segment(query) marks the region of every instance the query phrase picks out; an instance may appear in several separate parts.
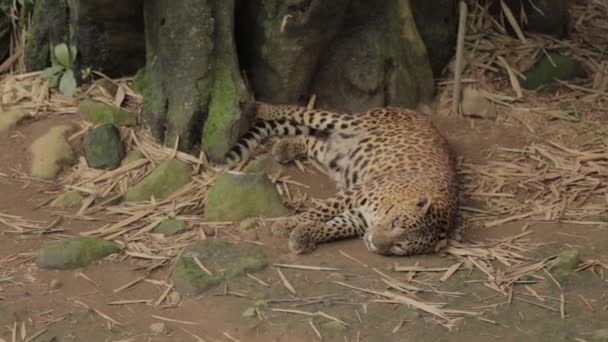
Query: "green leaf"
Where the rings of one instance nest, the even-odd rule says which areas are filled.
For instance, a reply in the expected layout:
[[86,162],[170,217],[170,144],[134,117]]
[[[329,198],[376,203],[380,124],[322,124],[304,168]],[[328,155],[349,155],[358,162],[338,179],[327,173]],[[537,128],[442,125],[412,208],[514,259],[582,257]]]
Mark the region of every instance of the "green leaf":
[[65,72],[62,76],[59,84],[59,88],[62,94],[66,96],[70,96],[70,97],[74,94],[77,85],[76,82],[73,71],[68,69]]
[[74,62],[75,62],[77,55],[77,47],[75,45],[71,45],[70,48],[70,54],[72,64]]
[[50,78],[55,76],[63,72],[65,68],[64,67],[60,65],[55,65],[57,66],[52,66],[47,68],[42,71],[41,76],[45,78]]
[[59,63],[65,67],[69,67],[71,65],[70,54],[70,53],[66,44],[65,43],[61,43],[57,45],[56,45],[54,49],[54,54],[57,59]]

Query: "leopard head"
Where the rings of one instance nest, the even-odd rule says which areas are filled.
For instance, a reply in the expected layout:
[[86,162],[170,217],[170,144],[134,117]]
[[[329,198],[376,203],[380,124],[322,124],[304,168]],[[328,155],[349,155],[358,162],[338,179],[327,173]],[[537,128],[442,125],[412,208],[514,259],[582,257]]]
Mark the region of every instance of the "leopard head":
[[377,223],[372,228],[367,230],[364,236],[364,241],[368,249],[373,252],[384,255],[392,255],[403,256],[419,254],[430,252],[441,238],[440,232],[433,222],[431,208],[433,204],[429,197],[422,195],[412,200],[404,201],[389,208],[383,213]]

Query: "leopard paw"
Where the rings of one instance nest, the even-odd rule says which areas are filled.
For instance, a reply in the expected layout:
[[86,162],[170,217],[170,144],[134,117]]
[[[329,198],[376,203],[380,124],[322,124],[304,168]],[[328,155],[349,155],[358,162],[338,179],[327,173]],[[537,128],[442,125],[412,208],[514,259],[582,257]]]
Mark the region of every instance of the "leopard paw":
[[287,238],[292,231],[299,226],[300,222],[297,217],[291,216],[283,217],[278,219],[272,224],[271,228],[271,232],[276,236]]
[[285,138],[280,140],[273,146],[272,151],[272,155],[274,159],[278,162],[282,164],[286,164],[298,159],[301,153],[299,149],[299,145],[293,139]]
[[314,241],[309,227],[305,226],[301,226],[293,230],[290,235],[288,245],[291,251],[296,254],[304,254],[308,253],[312,251],[316,248],[316,244]]

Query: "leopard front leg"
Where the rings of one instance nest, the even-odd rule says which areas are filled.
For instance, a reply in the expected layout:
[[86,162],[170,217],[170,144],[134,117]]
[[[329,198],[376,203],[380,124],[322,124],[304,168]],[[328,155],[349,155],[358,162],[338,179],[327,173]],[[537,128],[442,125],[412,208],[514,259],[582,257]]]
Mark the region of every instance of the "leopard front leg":
[[316,226],[321,225],[328,221],[342,212],[351,209],[354,203],[352,199],[355,193],[352,191],[344,191],[338,193],[335,197],[315,202],[311,208],[309,208],[301,213],[276,220],[271,227],[271,231],[276,235],[286,237],[297,228],[303,226]]
[[272,152],[273,157],[278,163],[286,164],[295,160],[307,158],[319,160],[319,157],[322,152],[326,150],[326,142],[322,139],[317,137],[300,135],[301,136],[289,137],[280,139],[273,147]]
[[320,243],[326,242],[339,239],[357,236],[362,236],[365,232],[368,225],[362,213],[357,209],[349,209],[334,217],[330,220],[321,224],[313,225],[301,225],[292,231],[289,238],[289,247],[295,254],[303,254],[312,251]]

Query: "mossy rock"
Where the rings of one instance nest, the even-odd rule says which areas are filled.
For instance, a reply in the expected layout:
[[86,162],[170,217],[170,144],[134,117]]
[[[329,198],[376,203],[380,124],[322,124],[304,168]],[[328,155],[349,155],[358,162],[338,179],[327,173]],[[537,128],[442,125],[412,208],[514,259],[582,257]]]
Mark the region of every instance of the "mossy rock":
[[276,217],[288,215],[289,211],[285,206],[281,197],[277,191],[275,186],[265,174],[224,174],[218,178],[209,191],[205,211],[205,216],[207,220],[214,221],[241,221],[247,218],[256,217]]
[[137,119],[134,114],[121,109],[95,100],[85,99],[80,102],[79,107],[79,112],[82,118],[95,124],[113,124],[119,126],[133,126],[137,124]]
[[575,249],[569,249],[561,252],[558,256],[552,263],[550,267],[551,271],[557,279],[562,280],[569,276],[577,268],[581,261],[579,251]]
[[54,269],[72,269],[86,266],[111,254],[118,252],[120,249],[119,245],[113,242],[98,238],[90,237],[78,237],[59,241],[51,242],[45,245],[40,252],[36,260],[36,264],[41,268]]
[[129,164],[135,161],[140,160],[145,158],[145,156],[141,151],[135,150],[131,150],[126,156],[123,161],[124,165]]
[[339,322],[335,321],[329,321],[320,325],[320,328],[323,332],[323,336],[326,337],[338,337],[345,334],[347,331],[347,327]]
[[271,157],[262,157],[264,158],[259,158],[249,163],[243,170],[244,173],[253,174],[260,173],[264,173],[269,175],[274,174],[281,172],[285,167]]
[[159,165],[148,175],[126,193],[125,200],[129,202],[147,201],[153,196],[157,199],[163,199],[170,195],[182,187],[190,182],[192,170],[189,164],[176,159],[170,159],[164,161]]
[[187,229],[188,225],[185,221],[181,220],[171,219],[167,219],[162,221],[159,225],[154,228],[152,232],[158,234],[162,234],[165,236],[172,236],[177,234]]
[[64,165],[70,164],[75,161],[75,155],[65,136],[71,129],[67,126],[57,126],[51,128],[47,133],[34,141],[30,147],[30,151],[32,154],[32,159],[30,172],[33,177],[47,180],[51,180],[56,178],[62,169]]
[[69,208],[76,207],[80,206],[84,198],[78,191],[67,191],[58,197],[50,203],[50,206],[56,208]]
[[125,155],[124,145],[121,140],[120,132],[113,124],[104,124],[93,129],[85,138],[85,156],[89,167],[100,169],[114,169],[120,166],[121,162]]
[[528,70],[524,74],[525,78],[521,83],[522,87],[526,89],[535,89],[541,86],[554,82],[556,79],[566,81],[581,77],[586,77],[587,73],[584,67],[577,61],[571,57],[555,52],[551,52],[545,55]]
[[22,119],[26,117],[25,112],[13,110],[12,111],[0,112],[0,132],[6,131],[12,128],[18,124]]
[[[268,265],[267,257],[259,247],[247,245],[236,245],[226,241],[215,239],[209,239],[200,242],[190,247],[184,255],[177,260],[174,273],[174,283],[177,290],[180,294],[191,296],[196,296],[227,279],[231,279],[262,270]],[[198,264],[194,261],[192,256],[196,256],[210,271],[214,275],[210,275],[202,270]],[[212,268],[211,265],[216,265],[224,271],[221,273]]]
[[594,331],[591,337],[591,340],[597,342],[608,342],[608,328],[603,328],[605,329],[599,329]]

